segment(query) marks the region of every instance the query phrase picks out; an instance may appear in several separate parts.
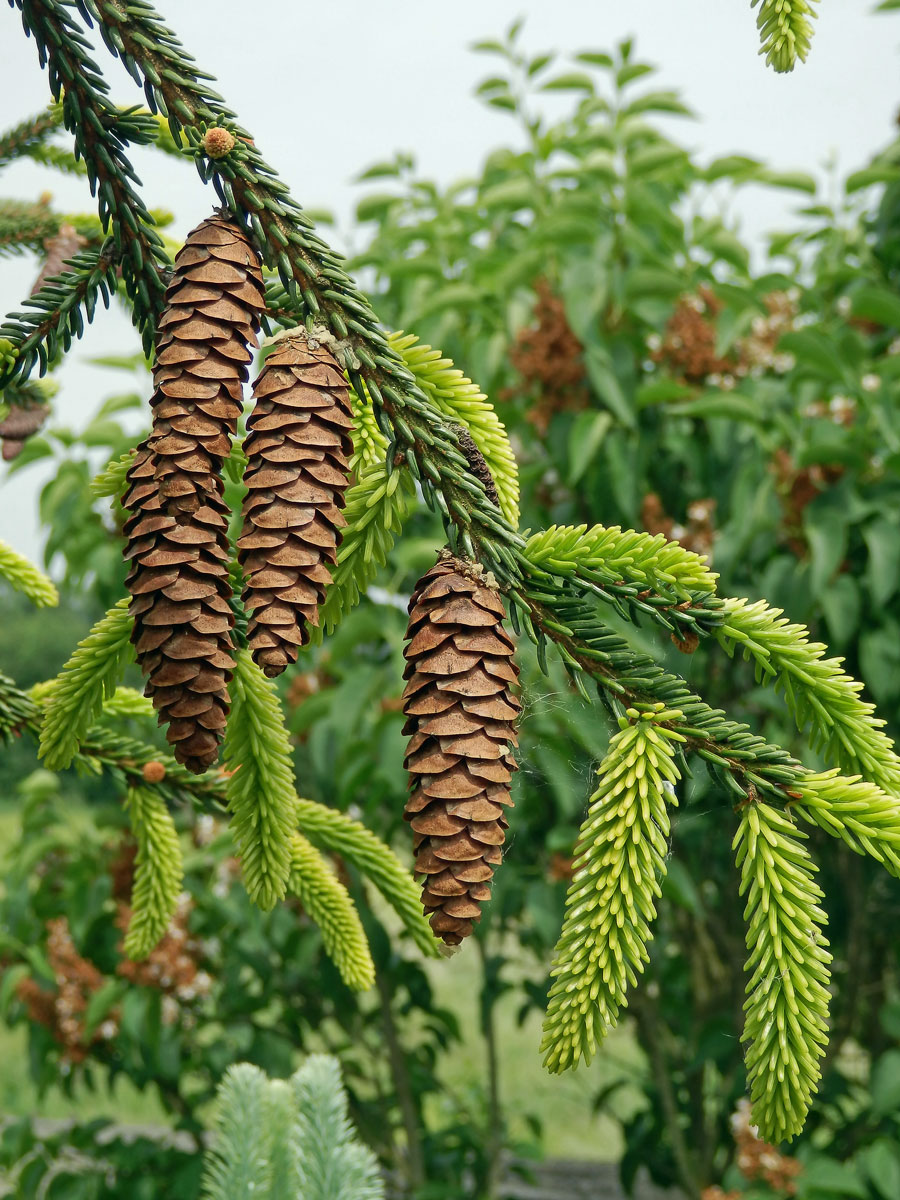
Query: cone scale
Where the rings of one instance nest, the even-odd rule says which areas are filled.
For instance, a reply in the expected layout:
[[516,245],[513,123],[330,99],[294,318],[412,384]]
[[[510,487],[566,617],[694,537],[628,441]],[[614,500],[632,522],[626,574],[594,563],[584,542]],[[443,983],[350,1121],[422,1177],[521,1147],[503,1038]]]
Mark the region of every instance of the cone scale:
[[411,599],[403,703],[409,741],[405,763],[410,775],[410,792],[404,813],[414,832],[417,874],[425,877],[422,900],[434,931],[448,945],[460,944],[481,916],[481,905],[489,899],[494,868],[501,862],[507,822],[505,811],[511,804],[510,783],[515,764],[511,749],[518,744],[514,725],[522,707],[512,692],[519,673],[512,659],[514,644],[501,623],[505,612],[499,593],[479,567],[444,553],[438,563],[421,579]]
[[233,668],[231,591],[228,576],[227,507],[223,498],[222,467],[242,409],[242,385],[247,378],[264,302],[260,262],[241,227],[216,215],[193,229],[176,258],[158,333],[154,381],[152,432],[138,449],[127,476],[125,536],[134,643],[146,686],[177,760],[198,774],[215,763],[229,708],[228,686]]

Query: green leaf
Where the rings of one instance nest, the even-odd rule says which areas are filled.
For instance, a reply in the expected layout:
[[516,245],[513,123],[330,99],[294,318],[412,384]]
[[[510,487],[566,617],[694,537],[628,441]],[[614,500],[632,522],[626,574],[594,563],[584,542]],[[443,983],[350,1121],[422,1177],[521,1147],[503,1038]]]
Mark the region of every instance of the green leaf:
[[658,112],[689,116],[694,116],[693,111],[685,105],[674,91],[663,90],[648,92],[632,101],[622,110],[623,115],[631,116],[646,112]]
[[875,606],[880,608],[895,594],[900,583],[900,544],[895,521],[887,517],[880,517],[866,524],[862,531],[868,551],[868,558],[866,570],[866,580]]
[[803,329],[789,332],[780,339],[779,350],[792,353],[800,364],[808,367],[829,380],[845,382],[846,378],[845,365],[836,351],[833,339],[821,331],[812,329]]
[[885,618],[880,626],[862,631],[859,642],[860,668],[863,676],[876,701],[882,705],[895,700],[900,693],[900,627],[893,619]]
[[823,1156],[812,1157],[805,1165],[803,1173],[802,1194],[818,1198],[821,1193],[832,1194],[836,1197],[857,1198],[857,1200],[866,1200],[869,1194],[856,1169],[850,1164],[845,1164]]
[[845,190],[847,194],[851,194],[861,189],[880,184],[891,184],[900,180],[900,168],[884,165],[865,168],[850,175],[845,182]]
[[857,1157],[857,1162],[868,1176],[882,1200],[900,1200],[900,1151],[895,1143],[882,1137],[870,1145],[862,1148]]
[[890,327],[900,327],[900,297],[893,291],[884,288],[869,286],[854,291],[851,295],[852,309],[853,315]]
[[660,379],[639,387],[635,396],[636,407],[640,409],[652,405],[663,404],[692,397],[696,390],[689,386],[670,379]]
[[763,165],[761,161],[750,157],[739,155],[730,155],[715,159],[708,165],[702,173],[705,179],[712,182],[722,178],[731,178],[740,182],[749,179],[755,179]]
[[890,1049],[881,1055],[873,1067],[870,1084],[872,1109],[875,1117],[883,1117],[896,1113],[900,1106],[900,1049]]
[[112,979],[106,981],[99,989],[91,994],[84,1016],[84,1040],[89,1041],[93,1033],[103,1021],[109,1013],[121,1000],[128,989],[128,985],[122,979]]
[[573,486],[579,481],[593,460],[613,420],[611,414],[607,412],[588,411],[578,414],[570,429],[568,454],[569,466],[568,483]]
[[615,81],[617,88],[623,88],[635,80],[653,72],[654,68],[646,64],[634,63],[636,64],[626,64],[617,72]]
[[608,353],[601,347],[595,344],[587,347],[584,357],[586,367],[592,387],[599,400],[608,407],[621,423],[631,429],[636,428],[636,418],[617,378],[612,368]]
[[576,61],[582,62],[594,66],[609,69],[613,68],[613,59],[607,52],[587,51],[575,55]]
[[576,91],[593,94],[595,86],[592,77],[586,73],[576,72],[568,72],[555,77],[541,85],[540,91]]
[[767,168],[763,168],[755,174],[755,181],[767,184],[770,186],[792,190],[797,190],[812,194],[816,193],[817,187],[816,180],[809,174],[797,171],[777,171]]

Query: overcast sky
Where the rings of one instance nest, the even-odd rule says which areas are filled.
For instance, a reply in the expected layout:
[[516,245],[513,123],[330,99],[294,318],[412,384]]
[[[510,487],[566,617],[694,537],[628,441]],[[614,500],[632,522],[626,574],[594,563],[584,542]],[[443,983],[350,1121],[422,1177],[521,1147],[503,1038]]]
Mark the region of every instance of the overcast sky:
[[[304,206],[336,212],[342,245],[356,242],[351,212],[362,191],[353,179],[368,165],[402,150],[414,153],[423,171],[443,182],[473,173],[487,152],[514,136],[513,123],[498,110],[488,110],[472,96],[475,85],[490,71],[491,60],[469,52],[472,41],[501,34],[516,17],[525,16],[522,44],[530,52],[605,49],[634,34],[638,56],[660,66],[656,85],[677,88],[699,119],[681,123],[677,136],[706,159],[737,151],[765,159],[772,167],[803,169],[826,179],[826,166],[835,162],[842,176],[859,167],[891,138],[900,102],[900,16],[873,14],[874,0],[822,0],[810,60],[788,76],[775,75],[758,56],[754,13],[747,0],[561,0],[539,4],[510,0],[381,0],[337,0],[313,5],[302,0],[255,0],[251,6],[223,0],[159,1],[170,22],[200,66],[216,75],[221,93]],[[73,427],[83,423],[104,395],[127,389],[108,372],[84,364],[89,355],[133,352],[138,340],[124,316],[104,313],[70,357],[75,361],[62,372],[57,413]],[[4,127],[39,109],[47,100],[46,80],[38,67],[34,46],[23,38],[17,12],[0,6],[0,110]],[[149,207],[167,207],[176,214],[176,233],[183,234],[208,213],[213,197],[190,166],[143,151],[137,160]],[[41,544],[34,500],[42,472],[32,468],[0,484],[0,537],[34,555]],[[50,188],[58,208],[85,211],[91,203],[82,180],[60,178],[32,163],[9,167],[0,178],[0,195],[26,199]],[[749,193],[739,212],[750,236],[781,225],[798,203],[796,193]],[[3,311],[18,307],[36,271],[33,261],[1,259],[0,302]],[[113,68],[114,98],[132,104],[141,97],[120,68]]]

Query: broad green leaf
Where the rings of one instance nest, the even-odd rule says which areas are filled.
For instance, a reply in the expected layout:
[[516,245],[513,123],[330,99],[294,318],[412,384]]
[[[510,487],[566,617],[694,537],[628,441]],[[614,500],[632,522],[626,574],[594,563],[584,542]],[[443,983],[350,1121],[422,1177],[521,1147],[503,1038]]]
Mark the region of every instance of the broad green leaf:
[[589,94],[593,94],[595,85],[590,75],[580,72],[568,72],[555,77],[541,85],[541,91],[580,91]]
[[609,412],[588,411],[578,414],[571,428],[569,438],[569,483],[572,487],[579,481],[594,459],[605,436],[612,424],[613,418]]
[[587,64],[608,69],[613,67],[613,58],[607,53],[603,52],[587,51],[575,55],[576,60]]
[[900,295],[886,288],[868,286],[853,292],[851,298],[853,315],[877,322],[889,327],[900,327]]
[[879,184],[890,184],[900,180],[900,168],[886,165],[864,168],[850,175],[845,182],[845,191],[850,194],[867,187]]
[[755,178],[763,165],[760,161],[746,156],[736,155],[730,155],[713,160],[703,172],[703,176],[710,182],[723,178],[731,178],[740,181],[750,178]]
[[895,1114],[900,1108],[900,1050],[890,1049],[880,1056],[873,1068],[871,1078],[871,1101],[874,1114],[879,1117]]
[[900,541],[895,521],[888,517],[881,517],[865,525],[862,532],[868,551],[868,559],[866,569],[866,579],[875,607],[881,607],[895,594],[900,583]]
[[584,358],[592,388],[600,401],[611,410],[621,423],[629,428],[634,428],[636,424],[634,413],[611,366],[608,354],[600,346],[592,345],[587,347]]

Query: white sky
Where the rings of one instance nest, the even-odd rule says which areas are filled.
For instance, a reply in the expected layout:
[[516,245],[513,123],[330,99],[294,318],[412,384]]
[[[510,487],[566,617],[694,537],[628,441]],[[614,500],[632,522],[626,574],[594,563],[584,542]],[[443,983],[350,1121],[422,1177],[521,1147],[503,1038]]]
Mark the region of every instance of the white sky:
[[[626,36],[635,35],[637,56],[662,68],[651,86],[676,88],[700,118],[678,123],[676,136],[706,159],[737,151],[762,158],[775,168],[808,170],[824,180],[826,163],[835,161],[842,176],[859,167],[891,138],[900,98],[900,20],[895,14],[873,15],[874,0],[822,0],[810,60],[789,76],[776,76],[758,56],[755,16],[747,0],[561,0],[538,4],[515,0],[389,0],[335,0],[314,5],[303,0],[255,0],[253,7],[222,0],[159,1],[169,20],[200,67],[217,75],[218,89],[303,204],[337,212],[343,242],[360,243],[352,228],[353,206],[362,193],[352,179],[370,164],[403,149],[415,153],[423,172],[443,182],[474,173],[486,153],[514,136],[509,116],[486,108],[471,94],[479,80],[494,72],[491,59],[468,52],[473,40],[501,35],[516,17],[526,17],[521,43],[529,52],[607,49]],[[88,356],[137,350],[137,338],[123,314],[101,314],[95,326],[71,354],[57,399],[58,418],[78,427],[106,395],[128,389],[131,381],[83,363]],[[33,45],[23,39],[18,14],[0,6],[0,121],[3,128],[38,110],[49,98]],[[184,233],[209,211],[215,195],[202,187],[193,167],[144,151],[136,159],[149,207],[167,207],[177,215],[176,232]],[[36,491],[47,476],[37,466],[0,484],[0,536],[30,555],[39,552]],[[78,212],[92,207],[83,180],[63,179],[29,162],[9,167],[0,178],[0,195],[30,198],[50,188],[58,207]],[[798,202],[796,193],[749,191],[739,210],[748,235],[781,226]],[[18,308],[36,272],[31,261],[0,259],[0,310]],[[114,96],[122,103],[140,102],[140,94],[120,68],[113,68]]]

